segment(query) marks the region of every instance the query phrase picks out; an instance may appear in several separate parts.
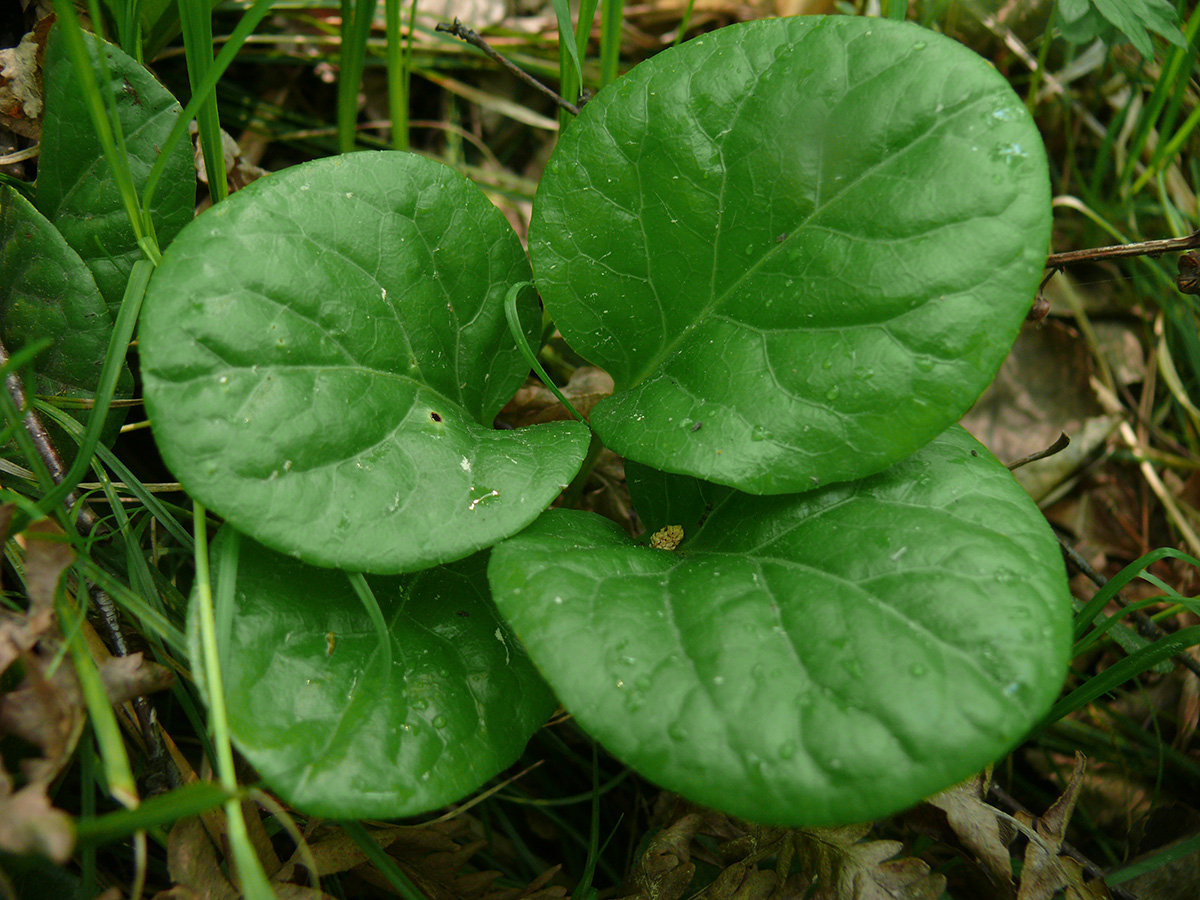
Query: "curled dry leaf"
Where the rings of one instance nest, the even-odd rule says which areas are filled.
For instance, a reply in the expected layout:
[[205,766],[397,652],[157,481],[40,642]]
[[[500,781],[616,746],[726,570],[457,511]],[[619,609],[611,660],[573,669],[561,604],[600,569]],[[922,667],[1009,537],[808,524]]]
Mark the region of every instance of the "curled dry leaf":
[[628,898],[656,898],[660,900],[677,900],[684,895],[694,876],[696,867],[691,860],[690,844],[704,823],[704,815],[691,811],[658,832],[634,865],[628,879],[632,890]]
[[1061,847],[1081,787],[1086,765],[1086,758],[1077,751],[1075,766],[1064,793],[1034,825],[1035,832],[1044,840],[1040,841],[1030,840],[1026,849],[1018,889],[1018,900],[1050,900],[1057,891],[1070,886],[1082,897],[1089,897],[1078,866],[1068,867],[1065,858],[1052,855],[1049,851],[1057,852]]
[[907,817],[908,822],[924,833],[951,842],[958,841],[975,860],[1004,897],[1012,897],[1013,887],[1010,852],[1008,846],[1013,837],[1011,826],[1003,829],[996,809],[986,801],[990,773],[978,773],[965,781],[933,796]]

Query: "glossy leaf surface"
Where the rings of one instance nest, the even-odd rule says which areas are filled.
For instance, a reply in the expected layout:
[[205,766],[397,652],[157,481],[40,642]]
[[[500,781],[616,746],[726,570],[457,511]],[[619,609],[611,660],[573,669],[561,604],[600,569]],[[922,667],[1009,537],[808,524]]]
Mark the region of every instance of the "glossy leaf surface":
[[[37,394],[86,398],[94,397],[112,329],[112,320],[89,269],[48,220],[11,186],[0,186],[0,334],[10,355],[41,339],[50,339],[51,345],[33,360],[34,388]],[[68,459],[72,456],[73,442],[55,430],[55,444]],[[118,396],[128,396],[133,384],[127,370],[118,384]],[[123,416],[115,410],[110,416],[108,440],[114,438]],[[85,423],[86,412],[72,410]]]
[[[55,26],[50,33],[44,69],[46,103],[37,182],[37,206],[50,219],[89,267],[114,316],[133,265],[142,256],[117,187],[94,130],[81,82],[74,74],[60,27]],[[125,151],[136,189],[141,192],[146,178],[159,156],[159,150],[177,120],[182,108],[150,72],[118,48],[85,33],[86,44],[102,91],[107,89],[114,98],[125,139]],[[173,150],[150,207],[159,244],[164,247],[193,216],[196,193],[194,165],[189,142],[181,141]],[[105,85],[99,65],[98,48],[103,48],[110,77]]]
[[[369,583],[389,627],[392,643],[392,670],[385,673],[371,621],[343,572],[314,568],[275,553],[243,536],[238,554],[236,592],[228,645],[222,651],[222,669],[232,738],[250,763],[285,800],[309,814],[332,818],[393,817],[417,814],[460,799],[517,759],[532,733],[542,725],[554,707],[554,698],[505,624],[498,619],[488,594],[485,555],[405,576],[371,577]],[[227,525],[213,542],[213,583],[215,595],[229,572],[220,563],[231,531]],[[199,669],[203,660],[193,651],[192,667]],[[190,623],[195,646],[197,616]]]
[[[912,457],[871,478],[794,495],[765,497],[718,489],[711,511],[695,504],[697,486],[684,476],[669,476],[645,506],[649,529],[682,524],[685,541],[673,552],[634,544],[615,524],[586,513],[551,510],[521,534],[495,547],[489,569],[494,599],[569,712],[613,753],[650,779],[691,799],[762,823],[831,826],[889,815],[969,775],[1003,755],[1034,725],[1059,693],[1070,649],[1070,604],[1059,551],[1042,515],[1002,466],[957,425]],[[672,523],[653,518],[667,509],[686,517]]]
[[[140,336],[146,401],[162,456],[190,494],[266,545],[319,565],[386,573],[409,571],[466,556],[520,530],[548,505],[579,468],[590,438],[583,424],[558,422],[514,431],[493,431],[491,421],[528,373],[507,326],[502,305],[507,286],[529,276],[525,252],[503,216],[476,187],[443,165],[404,153],[364,153],[305,164],[260,180],[196,219],[167,250],[147,292]],[[532,292],[525,291],[523,322],[537,319]]]
[[762,494],[792,492],[874,473],[913,452],[958,419],[994,376],[1032,302],[1048,249],[1051,199],[1044,148],[1023,103],[988,63],[958,43],[916,26],[867,18],[806,16],[733,25],[653,57],[599,93],[560,139],[538,191],[529,237],[534,269],[547,308],[571,347],[615,377],[616,394],[596,407],[590,419],[608,447],[630,459]]

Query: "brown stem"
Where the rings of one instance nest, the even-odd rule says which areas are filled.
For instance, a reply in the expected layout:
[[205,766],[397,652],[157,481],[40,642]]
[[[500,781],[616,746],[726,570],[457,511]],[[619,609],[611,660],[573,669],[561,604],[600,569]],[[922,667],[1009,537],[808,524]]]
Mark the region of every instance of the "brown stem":
[[470,28],[462,24],[456,17],[452,23],[438,23],[434,31],[447,33],[472,45],[506,69],[521,81],[537,90],[574,116],[579,116],[579,108],[505,58],[495,50],[480,36]]
[[1156,257],[1164,253],[1190,250],[1200,248],[1200,230],[1187,237],[1147,241],[1049,254],[1046,265],[1047,269],[1057,270],[1071,264],[1145,255]]

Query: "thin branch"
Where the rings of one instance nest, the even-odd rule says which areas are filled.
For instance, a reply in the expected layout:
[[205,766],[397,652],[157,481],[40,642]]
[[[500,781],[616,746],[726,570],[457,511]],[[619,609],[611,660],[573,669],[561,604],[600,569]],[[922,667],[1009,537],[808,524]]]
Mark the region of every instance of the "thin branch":
[[1049,254],[1046,265],[1047,269],[1057,270],[1069,265],[1078,263],[1146,255],[1156,257],[1168,252],[1185,251],[1200,248],[1200,230],[1187,237],[1147,241]]
[[537,90],[552,100],[559,106],[575,116],[579,115],[579,108],[505,58],[495,50],[478,34],[455,17],[453,23],[438,23],[434,31],[447,33],[472,45],[510,72],[521,81]]

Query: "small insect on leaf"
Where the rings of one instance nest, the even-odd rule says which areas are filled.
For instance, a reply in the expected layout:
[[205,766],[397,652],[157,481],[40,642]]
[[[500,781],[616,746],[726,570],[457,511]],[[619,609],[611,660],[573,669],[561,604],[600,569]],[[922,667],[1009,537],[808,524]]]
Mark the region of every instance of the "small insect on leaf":
[[325,634],[326,650],[326,655],[329,656],[333,653],[336,643],[336,636],[334,632],[329,632]]
[[649,544],[650,548],[672,551],[683,541],[684,534],[682,526],[676,525],[668,525],[652,535]]

